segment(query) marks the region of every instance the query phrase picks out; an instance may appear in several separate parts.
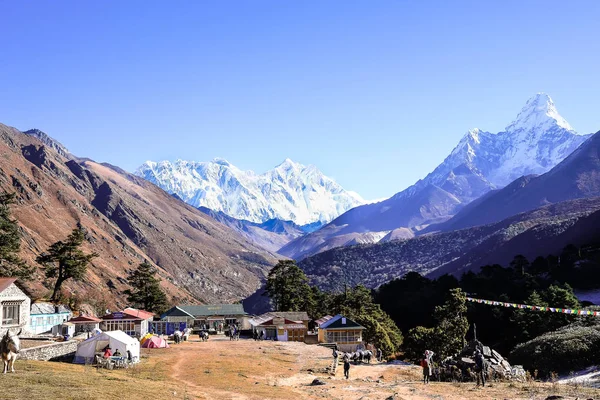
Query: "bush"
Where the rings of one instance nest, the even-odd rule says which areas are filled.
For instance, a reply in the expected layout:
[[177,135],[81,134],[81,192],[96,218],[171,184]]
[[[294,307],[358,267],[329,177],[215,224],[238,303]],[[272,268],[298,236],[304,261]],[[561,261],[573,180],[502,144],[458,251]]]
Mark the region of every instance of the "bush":
[[577,371],[598,363],[598,354],[600,354],[600,326],[582,326],[578,324],[573,324],[553,332],[549,332],[517,346],[510,354],[510,360],[512,364],[522,364],[524,368],[530,371],[538,370],[541,377],[549,377],[552,371],[561,374]]

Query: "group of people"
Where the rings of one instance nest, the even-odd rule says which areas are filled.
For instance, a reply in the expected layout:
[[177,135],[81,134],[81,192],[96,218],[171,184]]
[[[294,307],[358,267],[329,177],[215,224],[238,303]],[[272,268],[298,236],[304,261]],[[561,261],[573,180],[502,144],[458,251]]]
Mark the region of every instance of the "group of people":
[[[113,357],[124,357],[118,348],[113,354],[109,344],[103,350],[103,358],[107,359]],[[127,350],[127,357],[130,362],[132,359],[132,354],[130,350]]]
[[[487,367],[487,363],[480,349],[478,347],[473,354],[473,358],[475,362],[475,366],[474,370],[476,377],[477,382],[477,386],[481,385],[485,388],[486,371]],[[433,363],[432,359],[434,354],[435,353],[429,350],[425,350],[424,357],[421,361],[421,366],[423,369],[423,378],[424,384],[428,384],[432,375],[433,371]]]

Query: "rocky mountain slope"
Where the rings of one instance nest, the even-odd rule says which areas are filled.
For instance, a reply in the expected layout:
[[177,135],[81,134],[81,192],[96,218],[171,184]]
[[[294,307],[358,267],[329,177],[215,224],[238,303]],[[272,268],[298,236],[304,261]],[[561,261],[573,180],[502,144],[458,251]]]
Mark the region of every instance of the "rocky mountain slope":
[[497,223],[448,232],[425,235],[410,239],[391,241],[383,243],[334,248],[303,260],[299,264],[313,282],[324,288],[336,290],[343,289],[344,284],[353,285],[360,283],[370,287],[376,287],[411,271],[437,276],[446,273],[457,274],[489,264],[498,263],[506,266],[516,254],[522,254],[531,259],[537,256],[558,253],[568,244],[582,245],[597,239],[600,229],[600,198],[573,200],[550,205],[511,217]]
[[465,135],[447,158],[432,172],[412,186],[382,202],[360,206],[350,210],[316,232],[293,241],[280,250],[281,254],[298,259],[369,236],[376,238],[381,237],[398,228],[409,228],[413,235],[430,224],[443,222],[453,216],[463,207],[491,190],[504,186],[523,175],[544,173],[560,162],[582,144],[590,135],[578,135],[558,112],[552,100],[548,95],[540,93],[530,99],[512,123],[502,132],[494,134],[476,129],[471,130]]
[[[202,301],[236,301],[255,291],[275,259],[268,253],[259,249],[227,227],[187,204],[174,198],[153,184],[113,166],[61,154],[39,134],[24,134],[13,128],[0,124],[0,189],[18,193],[18,202],[12,210],[22,229],[22,255],[30,263],[53,242],[64,239],[79,222],[88,232],[85,249],[97,251],[101,255],[94,260],[83,283],[68,282],[67,288],[88,299],[108,292],[112,305],[125,305],[123,290],[127,288],[125,276],[143,260],[148,259],[159,268],[163,284],[173,303],[194,299]],[[48,287],[39,273],[38,279],[30,283],[30,290],[39,297],[47,295]]]
[[358,194],[344,190],[339,184],[327,177],[313,165],[305,166],[288,159],[274,169],[259,175],[251,171],[242,171],[225,160],[217,159],[210,162],[192,162],[179,160],[173,163],[168,161],[156,162],[148,161],[138,168],[135,174],[174,194],[194,207],[205,207],[215,211],[219,211],[233,218],[259,223],[274,219],[293,222],[299,225],[311,224],[317,222],[326,223],[348,210],[365,202]]

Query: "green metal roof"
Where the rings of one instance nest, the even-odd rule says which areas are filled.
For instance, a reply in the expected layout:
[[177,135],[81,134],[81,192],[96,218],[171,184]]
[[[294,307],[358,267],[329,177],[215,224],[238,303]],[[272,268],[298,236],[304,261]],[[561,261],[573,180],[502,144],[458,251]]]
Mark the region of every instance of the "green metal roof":
[[245,312],[242,304],[214,304],[212,305],[183,305],[179,306],[179,308],[190,314],[191,314],[195,317],[199,317],[221,315],[247,315],[247,313]]

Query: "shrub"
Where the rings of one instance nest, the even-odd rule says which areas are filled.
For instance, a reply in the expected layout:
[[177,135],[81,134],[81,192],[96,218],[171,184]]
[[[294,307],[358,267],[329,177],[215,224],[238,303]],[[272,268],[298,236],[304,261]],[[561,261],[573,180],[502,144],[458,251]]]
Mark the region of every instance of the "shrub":
[[552,372],[557,372],[561,374],[565,374],[571,371],[577,371],[596,364],[600,353],[600,326],[582,326],[578,324],[573,324],[553,332],[549,332],[517,346],[510,355],[510,361],[514,364],[522,364],[528,371],[538,370],[541,377],[549,377]]

